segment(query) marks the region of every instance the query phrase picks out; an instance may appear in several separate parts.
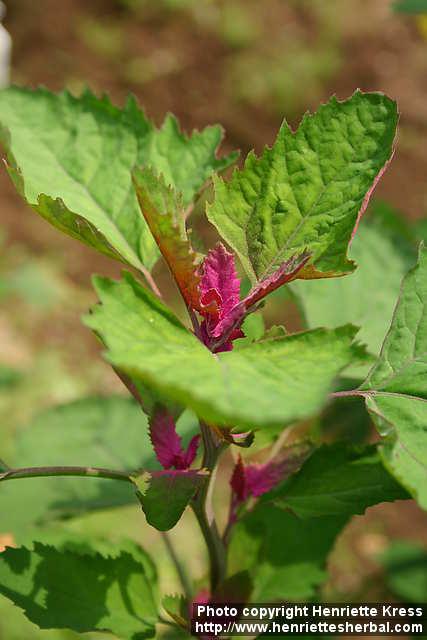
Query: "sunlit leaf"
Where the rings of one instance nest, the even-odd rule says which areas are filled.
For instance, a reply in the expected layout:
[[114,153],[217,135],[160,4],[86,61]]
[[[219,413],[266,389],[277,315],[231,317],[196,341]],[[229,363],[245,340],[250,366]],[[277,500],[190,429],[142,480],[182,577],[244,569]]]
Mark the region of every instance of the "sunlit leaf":
[[350,99],[340,102],[334,97],[313,115],[306,115],[294,134],[285,121],[272,148],[266,148],[259,158],[250,152],[242,170],[235,170],[229,183],[215,178],[215,199],[208,209],[208,216],[221,235],[238,254],[249,277],[254,281],[263,279],[275,271],[286,260],[307,250],[312,258],[297,277],[308,279],[341,275],[352,271],[356,266],[347,257],[348,244],[357,223],[366,207],[371,193],[391,155],[397,120],[396,104],[382,94],[357,92]]
[[200,133],[194,132],[190,138],[180,132],[177,122],[171,115],[167,117],[161,129],[156,129],[139,108],[134,98],[129,98],[123,109],[115,108],[107,97],[99,99],[87,90],[78,99],[67,92],[54,94],[45,89],[32,90],[13,87],[0,91],[1,140],[8,154],[8,170],[20,194],[39,214],[60,230],[106,254],[141,270],[150,269],[158,258],[158,249],[140,212],[132,184],[131,172],[136,165],[149,164],[164,175],[166,182],[181,192],[186,207],[214,170],[221,171],[236,159],[235,154],[221,159],[216,158],[216,151],[222,137],[221,126],[209,127]]
[[108,349],[106,356],[110,362],[154,390],[192,410],[206,421],[226,426],[233,425],[256,427],[281,427],[293,420],[313,415],[323,403],[335,377],[343,367],[351,361],[355,351],[352,343],[355,333],[354,327],[347,326],[332,331],[320,330],[262,341],[239,350],[215,355],[209,352],[198,339],[187,330],[166,307],[140,286],[128,273],[120,282],[97,278],[95,282],[101,302],[84,321],[102,337]]
[[427,250],[421,246],[417,265],[404,278],[390,329],[385,338],[379,359],[361,388],[362,392],[366,391],[367,406],[384,440],[380,450],[387,467],[410,493],[418,500],[421,506],[427,509]]

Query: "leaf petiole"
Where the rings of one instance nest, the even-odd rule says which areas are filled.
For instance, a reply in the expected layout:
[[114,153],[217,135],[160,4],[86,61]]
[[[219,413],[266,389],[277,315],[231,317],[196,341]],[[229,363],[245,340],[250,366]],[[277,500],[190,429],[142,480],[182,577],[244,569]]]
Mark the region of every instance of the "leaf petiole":
[[330,393],[329,396],[330,398],[353,397],[361,397],[365,398],[374,395],[373,391],[355,389],[353,390],[339,391]]
[[75,466],[44,466],[42,467],[10,468],[0,474],[0,481],[24,478],[39,477],[67,476],[94,477],[124,481],[132,483],[130,472],[93,467]]

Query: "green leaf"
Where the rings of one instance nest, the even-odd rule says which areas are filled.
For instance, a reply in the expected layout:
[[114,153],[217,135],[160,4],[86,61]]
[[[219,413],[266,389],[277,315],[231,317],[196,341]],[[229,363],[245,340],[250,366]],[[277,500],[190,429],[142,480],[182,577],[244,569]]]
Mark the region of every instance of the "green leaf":
[[63,551],[35,542],[33,550],[23,547],[16,549],[9,548],[0,555],[0,592],[25,612],[26,616],[42,629],[69,628],[81,633],[89,631],[111,631],[124,640],[139,640],[154,637],[155,627],[158,617],[152,564],[142,550],[131,553],[124,551],[114,557],[105,557],[98,553],[85,553],[67,550]]
[[250,574],[254,587],[251,598],[252,602],[270,602],[277,600],[305,601],[315,596],[317,587],[326,579],[325,563],[337,535],[348,519],[343,516],[322,517],[303,520],[291,513],[272,505],[262,504],[257,507],[235,526],[229,549],[230,573],[247,570]]
[[146,156],[137,164],[149,164],[164,176],[166,183],[182,193],[184,205],[188,206],[194,198],[196,193],[201,189],[214,172],[222,173],[238,159],[239,152],[233,152],[226,156],[217,159],[216,155],[223,138],[223,128],[219,125],[208,126],[201,132],[195,130],[189,137],[181,132],[178,121],[173,115],[168,114],[160,130],[156,130],[146,142]]
[[384,394],[376,391],[375,395],[367,397],[366,403],[379,432],[384,438],[379,449],[384,463],[388,469],[395,477],[411,494],[423,508],[427,510],[427,401],[421,398],[400,396],[396,394]]
[[[133,400],[118,396],[107,398],[88,398],[42,412],[26,429],[18,431],[12,453],[0,451],[0,457],[4,457],[10,466],[79,465],[98,466],[132,471],[139,468],[159,469],[149,437],[147,418]],[[42,520],[79,515],[90,510],[103,509],[129,504],[137,504],[132,485],[120,482],[93,478],[38,478],[11,480],[0,484],[1,530],[15,532]],[[181,435],[187,437],[195,433],[194,421],[186,421],[179,430]]]
[[303,519],[322,516],[362,514],[367,507],[381,502],[405,499],[410,497],[385,469],[375,446],[360,448],[349,447],[340,444],[320,447],[301,468],[299,472],[292,476],[273,491],[265,495],[266,500],[272,499],[277,506],[286,509],[290,508],[297,516]]
[[206,421],[226,426],[231,424],[250,427],[281,427],[291,421],[312,415],[320,408],[330,389],[334,378],[353,356],[354,349],[351,345],[356,330],[347,326],[332,331],[320,330],[263,341],[238,350],[214,355],[207,350],[198,339],[185,328],[168,309],[135,281],[130,274],[125,274],[124,280],[117,282],[101,278],[94,280],[102,304],[94,308],[92,315],[85,318],[85,322],[101,336],[108,349],[107,360],[148,387],[192,410]]
[[14,87],[0,91],[0,138],[7,151],[10,175],[22,196],[39,214],[60,230],[106,254],[143,271],[152,267],[158,256],[158,249],[140,212],[132,185],[131,172],[135,165],[150,164],[163,174],[167,183],[182,193],[187,206],[214,170],[222,170],[235,160],[235,154],[218,160],[215,153],[223,135],[220,126],[210,127],[188,138],[180,132],[176,120],[171,116],[167,117],[161,129],[157,130],[138,107],[134,98],[130,98],[122,110],[114,107],[106,97],[98,99],[87,90],[79,99],[66,92],[55,95],[44,89],[31,90]]
[[165,595],[162,600],[162,606],[175,622],[179,625],[185,629],[187,629],[189,624],[188,620],[189,614],[189,604],[183,595]]
[[370,373],[362,388],[380,390],[385,392],[414,395],[427,399],[427,315],[426,311],[427,301],[427,249],[421,246],[417,263],[404,279],[389,331],[384,341],[378,361]]
[[372,214],[361,225],[351,245],[350,256],[358,263],[358,269],[347,277],[311,282],[296,282],[291,286],[301,302],[308,327],[326,326],[335,327],[350,321],[362,328],[358,337],[367,347],[370,352],[377,355],[381,347],[384,335],[390,323],[396,298],[398,294],[402,278],[413,263],[415,253],[409,236],[409,230],[395,212],[385,205],[377,203],[373,208]]
[[421,246],[418,263],[403,280],[402,287],[389,332],[386,337],[377,363],[360,389],[366,396],[367,406],[379,431],[385,438],[380,450],[385,464],[406,489],[417,499],[422,507],[427,508],[427,250]]
[[184,205],[182,196],[167,185],[162,176],[159,176],[149,167],[133,171],[133,180],[141,210],[157,244],[174,277],[187,306],[194,309],[200,309],[200,296],[199,287],[200,277],[198,270],[200,260],[192,248],[186,232]]
[[420,14],[427,13],[427,0],[399,0],[396,2],[394,2],[393,7],[394,11],[400,13],[416,14]]
[[408,602],[423,603],[427,602],[427,550],[419,544],[407,541],[397,541],[392,544],[381,556],[380,560],[385,569],[386,575],[386,582],[391,591],[404,602]]
[[134,476],[133,480],[137,488],[137,494],[148,523],[161,531],[167,531],[175,526],[195,493],[207,480],[207,473],[203,471],[191,470],[170,470],[150,473],[146,472],[138,476]]
[[220,234],[238,254],[251,281],[261,280],[273,272],[287,259],[306,250],[312,254],[311,262],[297,275],[302,278],[325,277],[346,274],[356,267],[346,256],[349,241],[358,219],[363,212],[373,189],[391,155],[397,120],[397,105],[382,94],[357,92],[349,99],[341,103],[334,97],[313,115],[306,115],[295,134],[284,121],[273,148],[266,148],[260,159],[250,152],[242,171],[234,171],[230,182],[215,179],[215,201],[208,209],[208,216]]

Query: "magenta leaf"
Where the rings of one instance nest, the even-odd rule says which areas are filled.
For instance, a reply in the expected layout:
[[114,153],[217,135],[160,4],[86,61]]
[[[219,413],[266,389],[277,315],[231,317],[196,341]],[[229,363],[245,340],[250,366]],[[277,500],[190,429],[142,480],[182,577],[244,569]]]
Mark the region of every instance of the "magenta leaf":
[[180,467],[179,464],[175,465],[177,469],[181,468],[188,469],[194,461],[196,457],[200,439],[200,434],[196,434],[198,435],[193,436],[188,446],[186,451],[184,453],[182,460],[184,466]]
[[235,266],[234,255],[226,250],[222,243],[218,243],[214,248],[210,250],[203,263],[203,273],[200,284],[200,288],[202,303],[207,304],[204,300],[208,295],[207,301],[212,291],[218,296],[220,308],[219,311],[224,316],[228,314],[235,305],[239,303],[240,297],[240,283]]
[[284,472],[283,465],[271,462],[264,465],[248,465],[246,468],[246,492],[249,496],[258,497],[266,493],[275,487],[280,481]]
[[299,443],[287,448],[278,457],[263,464],[251,464],[245,465],[240,455],[237,461],[230,480],[230,485],[232,489],[228,521],[224,536],[225,540],[229,540],[231,529],[238,520],[241,507],[249,497],[257,498],[269,492],[299,469],[311,453],[312,449],[311,445],[307,443]]
[[[304,251],[302,254],[296,255],[282,263],[280,267],[272,274],[255,286],[243,300],[238,302],[235,306],[227,309],[227,313],[218,315],[214,323],[203,325],[202,330],[204,342],[215,352],[230,350],[234,339],[245,337],[240,326],[250,312],[255,310],[257,304],[261,302],[263,298],[281,286],[295,279],[310,259],[310,254]],[[212,295],[209,300],[213,299]]]
[[[202,341],[210,348],[217,338],[223,334],[222,328],[224,324],[228,327],[233,324],[234,310],[238,308],[240,300],[240,283],[235,266],[234,255],[226,250],[220,242],[215,248],[210,250],[202,265],[202,275],[200,285],[201,303],[204,319],[201,326]],[[232,340],[244,335],[238,326],[235,331],[230,331],[230,334],[215,351],[226,351],[232,349]]]
[[220,242],[215,248],[210,250],[201,267],[201,275],[199,288],[200,294],[200,307],[203,319],[200,329],[200,337],[205,345],[214,353],[231,350],[233,346],[233,341],[244,336],[241,326],[245,318],[265,296],[284,284],[294,280],[307,263],[310,257],[309,253],[305,251],[283,262],[277,270],[259,283],[251,290],[246,298],[240,301],[240,281],[237,274],[234,257]]
[[196,458],[200,435],[197,435],[192,438],[186,450],[183,449],[181,437],[177,434],[175,421],[166,409],[160,408],[154,411],[149,421],[150,436],[156,456],[163,468],[168,469],[174,468],[180,470],[188,469]]
[[271,461],[264,464],[255,464],[245,465],[240,455],[232,475],[230,483],[237,502],[242,502],[251,497],[259,497],[274,488],[281,480],[284,474],[285,470],[283,462],[279,463],[275,461]]
[[243,502],[246,498],[246,487],[245,468],[240,454],[235,465],[230,481],[230,485],[234,496],[237,502]]

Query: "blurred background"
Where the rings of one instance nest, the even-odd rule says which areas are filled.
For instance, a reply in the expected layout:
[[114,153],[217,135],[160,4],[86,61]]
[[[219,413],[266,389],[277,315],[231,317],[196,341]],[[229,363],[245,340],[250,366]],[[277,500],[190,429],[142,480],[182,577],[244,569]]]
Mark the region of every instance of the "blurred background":
[[[240,148],[243,158],[251,147],[260,152],[265,144],[271,144],[284,116],[295,128],[306,109],[314,110],[332,94],[345,99],[357,88],[382,91],[398,101],[401,115],[396,156],[376,191],[376,197],[392,206],[411,225],[427,216],[427,13],[397,11],[389,0],[65,0],[5,0],[7,13],[3,22],[12,38],[11,82],[23,85],[44,85],[55,91],[65,87],[78,94],[87,84],[96,94],[108,93],[115,103],[122,104],[130,91],[135,94],[149,117],[159,125],[168,111],[174,112],[187,132],[219,121],[225,128],[224,151]],[[121,267],[55,231],[23,205],[2,168],[0,172],[0,419],[3,443],[44,408],[96,393],[124,393],[123,388],[99,357],[97,342],[80,323],[80,317],[94,299],[90,286],[90,273],[118,274]],[[427,601],[427,515],[410,502],[371,507],[364,517],[355,517],[339,539],[330,562],[331,577],[325,589],[326,598],[339,599],[413,599]],[[0,613],[0,639],[75,638],[75,634],[42,632],[24,621],[20,613],[1,600]],[[142,524],[140,515],[131,510],[126,527],[116,516],[101,516],[72,524],[78,530],[102,531],[110,525],[138,538]],[[0,545],[13,542],[4,514],[0,513]],[[408,573],[391,570],[400,559],[411,558]],[[145,546],[161,544],[155,534],[146,532]],[[167,568],[163,580],[173,582],[174,577]],[[196,553],[193,559],[196,568],[200,558]]]

